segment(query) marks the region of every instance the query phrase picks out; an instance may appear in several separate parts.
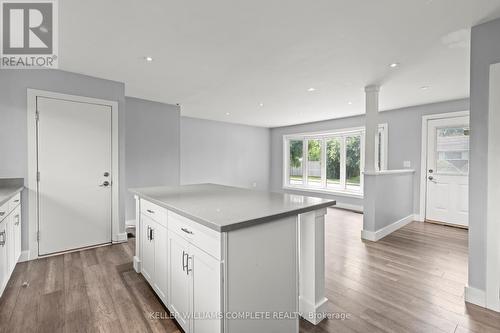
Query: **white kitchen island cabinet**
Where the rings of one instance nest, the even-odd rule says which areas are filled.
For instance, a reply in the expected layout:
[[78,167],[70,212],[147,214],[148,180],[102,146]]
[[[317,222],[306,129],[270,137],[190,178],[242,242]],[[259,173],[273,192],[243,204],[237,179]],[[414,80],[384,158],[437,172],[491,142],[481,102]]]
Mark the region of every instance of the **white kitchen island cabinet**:
[[316,325],[323,317],[327,300],[324,296],[324,218],[326,207],[334,205],[335,201],[297,195],[256,191],[212,184],[201,184],[169,187],[151,187],[130,190],[136,195],[136,254],[134,258],[134,267],[137,272],[141,272],[185,332],[192,333],[231,332],[239,333],[252,332],[299,332],[299,315]]

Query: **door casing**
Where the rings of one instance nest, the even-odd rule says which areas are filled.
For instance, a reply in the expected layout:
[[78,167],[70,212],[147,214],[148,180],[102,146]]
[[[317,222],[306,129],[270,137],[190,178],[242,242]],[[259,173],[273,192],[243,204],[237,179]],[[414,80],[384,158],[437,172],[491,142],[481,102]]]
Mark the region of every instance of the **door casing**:
[[112,137],[112,165],[111,180],[113,185],[111,190],[112,194],[111,214],[112,218],[111,226],[112,242],[120,242],[126,240],[126,233],[120,233],[119,218],[119,178],[119,123],[118,102],[53,92],[33,89],[27,89],[27,112],[28,156],[28,200],[29,250],[29,261],[38,258],[38,242],[37,238],[38,232],[37,182],[37,130],[36,119],[37,97],[43,97],[78,102],[105,105],[111,107],[112,121],[111,135]]

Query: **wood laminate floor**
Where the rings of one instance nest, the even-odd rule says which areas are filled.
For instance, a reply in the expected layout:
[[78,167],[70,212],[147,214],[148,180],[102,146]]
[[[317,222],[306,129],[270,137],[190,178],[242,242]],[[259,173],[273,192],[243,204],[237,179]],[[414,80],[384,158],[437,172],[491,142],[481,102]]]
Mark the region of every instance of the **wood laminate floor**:
[[[348,318],[323,320],[317,327],[301,320],[301,332],[500,332],[500,315],[463,302],[463,292],[467,279],[467,231],[439,225],[414,222],[376,243],[360,241],[362,215],[346,211],[330,209],[326,221],[326,287],[329,311]],[[141,276],[133,271],[132,264],[134,241],[121,244],[82,251],[18,264],[4,294],[0,300],[0,332],[179,332],[179,327],[170,319],[153,319],[151,312],[165,313],[165,309]],[[30,284],[23,288],[24,281]]]

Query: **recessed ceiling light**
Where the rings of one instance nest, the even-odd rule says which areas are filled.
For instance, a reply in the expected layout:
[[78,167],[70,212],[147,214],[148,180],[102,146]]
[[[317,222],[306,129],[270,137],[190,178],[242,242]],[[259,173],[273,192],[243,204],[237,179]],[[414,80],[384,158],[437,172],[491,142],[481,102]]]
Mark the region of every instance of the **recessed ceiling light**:
[[264,103],[260,103],[259,106],[262,107],[264,106]]
[[431,87],[429,86],[423,86],[419,88],[422,90],[427,90]]
[[394,62],[396,63],[393,63],[389,64],[390,69],[391,68],[395,68],[399,66],[401,64]]
[[231,114],[228,112],[226,112],[225,115],[228,116]]
[[152,62],[153,60],[153,58],[149,56],[147,56],[143,58],[148,62]]
[[351,105],[354,103],[350,101],[346,104]]
[[316,89],[312,87],[307,89],[308,92],[312,92],[316,90]]

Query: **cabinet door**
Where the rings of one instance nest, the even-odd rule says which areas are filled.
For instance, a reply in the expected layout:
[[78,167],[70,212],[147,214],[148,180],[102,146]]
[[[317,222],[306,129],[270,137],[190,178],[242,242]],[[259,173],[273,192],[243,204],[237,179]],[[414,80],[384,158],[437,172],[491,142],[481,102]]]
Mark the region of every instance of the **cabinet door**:
[[141,215],[142,228],[141,233],[142,254],[141,271],[142,274],[151,285],[153,284],[154,268],[155,262],[154,255],[155,257],[154,248],[154,243],[151,237],[152,231],[154,227],[155,223],[152,219],[144,215]]
[[170,231],[168,234],[168,251],[167,249],[169,268],[169,297],[170,309],[173,315],[175,315],[177,321],[186,333],[190,332],[189,321],[188,315],[190,310],[190,300],[189,296],[190,292],[190,280],[186,270],[186,263],[188,248],[188,243],[174,232]]
[[6,250],[7,246],[6,231],[6,220],[5,220],[1,222],[0,223],[0,294],[2,288],[6,282],[8,275],[7,251]]
[[154,286],[158,294],[164,303],[168,304],[167,296],[168,294],[168,276],[167,274],[168,270],[167,241],[168,243],[167,234],[167,229],[163,226],[155,222],[153,233],[154,253],[155,262],[154,267]]
[[211,318],[194,318],[192,325],[192,333],[217,332],[221,331],[222,320],[216,316],[222,311],[221,306],[221,263],[216,259],[199,249],[193,246],[190,251],[189,272],[191,276],[192,290],[191,294],[192,300],[192,313],[199,314],[209,314]]
[[4,221],[5,224],[6,222],[6,232],[7,236],[6,245],[8,268],[8,275],[10,276],[17,262],[15,258],[15,254],[14,231],[14,221],[13,214],[10,214]]
[[13,223],[14,233],[13,231],[14,239],[14,258],[17,264],[21,254],[21,211],[20,206],[17,206],[13,212]]

